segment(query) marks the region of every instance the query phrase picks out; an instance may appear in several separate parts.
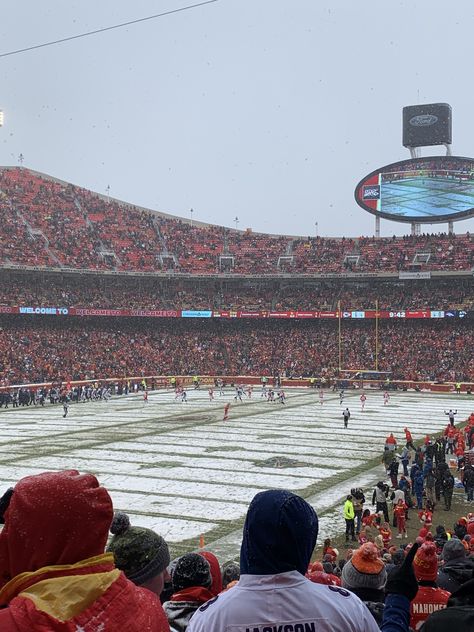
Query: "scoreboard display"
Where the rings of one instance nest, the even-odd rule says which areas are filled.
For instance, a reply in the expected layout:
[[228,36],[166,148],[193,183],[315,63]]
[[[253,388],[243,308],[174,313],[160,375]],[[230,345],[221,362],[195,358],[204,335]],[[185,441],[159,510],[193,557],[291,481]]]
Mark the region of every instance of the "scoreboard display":
[[355,190],[355,199],[358,205],[368,212],[393,221],[423,223],[436,223],[468,218],[474,215],[474,159],[451,156],[436,156],[412,159],[390,164],[374,171],[360,181]]

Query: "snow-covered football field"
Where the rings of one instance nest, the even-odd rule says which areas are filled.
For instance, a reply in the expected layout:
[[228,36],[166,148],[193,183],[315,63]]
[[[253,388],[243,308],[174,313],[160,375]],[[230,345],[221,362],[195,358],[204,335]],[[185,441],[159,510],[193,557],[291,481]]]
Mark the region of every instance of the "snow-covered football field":
[[[172,391],[153,391],[146,405],[140,394],[99,402],[71,405],[67,419],[62,418],[62,405],[0,410],[0,489],[4,489],[23,476],[49,470],[73,468],[94,473],[110,492],[116,509],[125,510],[134,524],[150,527],[162,534],[172,546],[174,554],[197,548],[201,534],[206,544],[224,560],[237,556],[241,535],[242,522],[251,499],[259,491],[273,487],[282,487],[300,493],[314,505],[320,518],[320,540],[342,529],[341,500],[355,485],[369,490],[383,475],[380,457],[386,437],[391,430],[402,443],[404,426],[409,426],[415,439],[443,429],[448,422],[444,412],[450,408],[459,410],[455,421],[463,421],[474,409],[474,401],[466,396],[393,392],[389,405],[385,407],[381,391],[368,392],[365,412],[360,412],[359,391],[348,391],[341,406],[338,393],[325,392],[324,405],[319,404],[317,391],[309,389],[287,389],[287,404],[267,403],[256,389],[251,398],[235,404],[231,388],[210,403],[206,388],[200,391],[188,390],[188,403],[177,403]],[[343,429],[342,410],[347,404],[351,411],[349,429]],[[230,419],[222,422],[225,402],[231,402]]]

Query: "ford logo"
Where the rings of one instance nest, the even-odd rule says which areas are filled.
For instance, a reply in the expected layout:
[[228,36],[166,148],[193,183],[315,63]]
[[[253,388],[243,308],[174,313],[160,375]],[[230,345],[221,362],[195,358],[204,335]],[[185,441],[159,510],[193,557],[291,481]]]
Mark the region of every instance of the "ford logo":
[[417,127],[425,127],[434,125],[438,121],[438,117],[436,115],[428,114],[419,115],[412,117],[409,121],[410,125]]

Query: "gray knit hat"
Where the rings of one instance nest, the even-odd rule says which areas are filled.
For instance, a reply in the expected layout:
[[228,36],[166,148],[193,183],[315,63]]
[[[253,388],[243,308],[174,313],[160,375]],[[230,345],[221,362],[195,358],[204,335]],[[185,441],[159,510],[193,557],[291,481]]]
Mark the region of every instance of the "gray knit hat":
[[221,570],[222,574],[222,580],[223,588],[226,588],[228,584],[234,581],[238,581],[240,578],[240,566],[237,562],[233,561],[229,561],[224,563]]
[[354,553],[351,559],[346,562],[342,571],[342,586],[349,589],[366,588],[378,590],[382,590],[385,586],[387,579],[387,575],[385,565],[378,555],[378,548],[372,543],[365,543],[358,549]]
[[464,546],[460,540],[456,538],[452,538],[444,544],[441,556],[444,561],[446,562],[450,560],[466,557],[466,550]]
[[127,514],[118,511],[114,517],[110,530],[113,536],[106,550],[113,553],[116,567],[124,572],[128,579],[137,585],[141,585],[164,571],[170,563],[170,556],[168,546],[165,540],[151,529],[131,526]]

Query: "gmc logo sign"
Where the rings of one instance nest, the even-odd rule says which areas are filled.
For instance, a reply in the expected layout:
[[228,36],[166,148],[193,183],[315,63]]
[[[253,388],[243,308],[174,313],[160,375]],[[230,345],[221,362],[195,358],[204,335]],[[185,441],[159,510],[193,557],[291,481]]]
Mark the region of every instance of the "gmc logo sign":
[[367,199],[379,199],[380,197],[380,186],[378,185],[365,185],[363,188],[362,195],[362,199],[366,200]]

